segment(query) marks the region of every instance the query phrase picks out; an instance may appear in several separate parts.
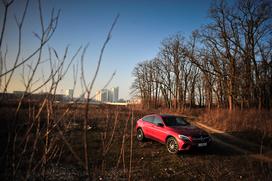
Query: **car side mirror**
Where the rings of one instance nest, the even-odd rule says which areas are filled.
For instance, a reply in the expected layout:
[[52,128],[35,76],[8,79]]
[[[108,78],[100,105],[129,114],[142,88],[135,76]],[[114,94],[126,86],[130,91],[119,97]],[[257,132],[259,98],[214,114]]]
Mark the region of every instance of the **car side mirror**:
[[157,123],[157,126],[159,127],[163,127],[165,126],[161,123]]

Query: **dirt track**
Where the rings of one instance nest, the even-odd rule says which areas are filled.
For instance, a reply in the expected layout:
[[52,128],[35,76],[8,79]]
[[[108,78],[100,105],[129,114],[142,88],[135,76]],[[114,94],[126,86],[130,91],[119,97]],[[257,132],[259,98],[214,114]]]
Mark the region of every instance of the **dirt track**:
[[271,149],[270,151],[269,148],[264,147],[264,153],[260,154],[259,153],[259,145],[258,145],[247,140],[243,140],[239,138],[233,136],[220,130],[210,127],[199,122],[195,122],[196,125],[204,129],[210,133],[216,133],[221,135],[221,138],[215,135],[212,136],[212,137],[214,141],[215,142],[229,148],[237,151],[243,154],[247,155],[252,158],[257,159],[261,161],[272,162],[272,158],[264,155],[267,152],[271,153]]

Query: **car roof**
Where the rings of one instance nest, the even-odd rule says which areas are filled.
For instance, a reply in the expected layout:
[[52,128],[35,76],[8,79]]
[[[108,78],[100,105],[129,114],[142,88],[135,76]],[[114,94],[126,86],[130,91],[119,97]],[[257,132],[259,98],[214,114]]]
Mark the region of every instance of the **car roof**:
[[158,114],[154,113],[152,114],[146,115],[143,117],[150,116],[159,116],[163,118],[172,117],[183,117],[183,116],[171,114]]
[[187,117],[179,115],[169,114],[161,114],[159,115],[163,118],[176,117],[185,118]]
[[149,114],[144,116],[144,117],[151,116],[159,116],[163,118],[172,117],[184,117],[184,116],[172,114],[160,114],[152,113],[154,114]]

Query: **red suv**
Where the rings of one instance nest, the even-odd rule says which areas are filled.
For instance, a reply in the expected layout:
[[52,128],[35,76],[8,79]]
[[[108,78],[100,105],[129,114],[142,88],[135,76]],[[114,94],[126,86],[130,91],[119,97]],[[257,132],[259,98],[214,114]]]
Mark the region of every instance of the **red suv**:
[[204,147],[208,146],[211,142],[211,138],[208,133],[197,127],[192,125],[186,121],[184,117],[173,115],[155,114],[145,116],[137,121],[136,127],[137,133],[137,140],[142,141],[147,138],[166,144],[167,150],[171,153],[176,153],[182,150],[189,150],[192,146],[199,147]]

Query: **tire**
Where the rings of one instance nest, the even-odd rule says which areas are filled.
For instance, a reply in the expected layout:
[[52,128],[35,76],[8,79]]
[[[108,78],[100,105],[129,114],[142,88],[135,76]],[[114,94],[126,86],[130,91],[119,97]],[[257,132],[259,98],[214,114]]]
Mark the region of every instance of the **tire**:
[[166,146],[169,153],[173,154],[177,154],[179,151],[178,147],[178,143],[176,139],[173,137],[169,137],[166,142]]
[[145,138],[143,130],[140,128],[138,129],[137,130],[137,140],[142,142],[143,140],[144,142]]

